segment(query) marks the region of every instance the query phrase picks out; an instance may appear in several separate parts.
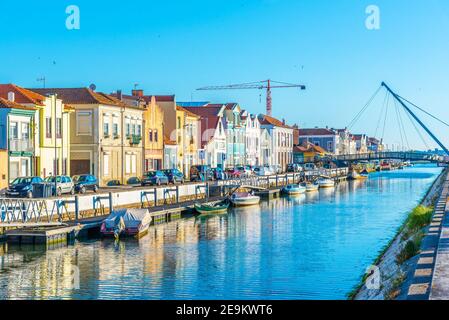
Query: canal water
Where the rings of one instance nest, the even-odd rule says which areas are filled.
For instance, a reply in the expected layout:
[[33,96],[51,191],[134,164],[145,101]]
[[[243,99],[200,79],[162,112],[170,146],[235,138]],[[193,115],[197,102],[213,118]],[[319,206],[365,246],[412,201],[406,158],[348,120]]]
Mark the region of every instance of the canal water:
[[0,246],[0,299],[345,299],[378,253],[392,238],[410,210],[417,205],[440,172],[440,168],[431,165],[411,167],[404,170],[372,174],[368,181],[344,182],[334,190],[330,189],[293,198],[282,198],[262,203],[260,207],[235,209],[227,216],[204,218],[189,218],[151,228],[150,233],[139,240],[127,240],[116,243],[109,239],[75,243],[71,246],[62,246],[47,250],[37,247]]

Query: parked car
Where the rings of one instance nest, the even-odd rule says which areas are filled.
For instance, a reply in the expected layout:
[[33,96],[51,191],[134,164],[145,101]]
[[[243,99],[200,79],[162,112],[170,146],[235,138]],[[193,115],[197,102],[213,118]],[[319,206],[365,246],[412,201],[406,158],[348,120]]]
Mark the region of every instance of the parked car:
[[84,174],[82,175],[76,175],[72,177],[72,180],[74,184],[75,190],[77,192],[82,194],[86,193],[87,190],[91,190],[95,192],[95,193],[99,190],[98,182],[95,176],[88,174]]
[[168,177],[170,183],[176,184],[177,183],[184,183],[185,180],[184,175],[180,170],[176,169],[167,169],[163,170],[164,174]]
[[213,173],[211,167],[208,165],[195,165],[190,167],[190,181],[208,181],[213,179]]
[[226,168],[226,173],[229,178],[238,178],[242,176],[243,175],[242,171],[237,170],[239,169],[233,168],[228,168],[227,170]]
[[216,180],[226,180],[226,177],[227,175],[223,169],[219,167],[212,169],[213,174],[213,178]]
[[315,164],[313,163],[305,163],[303,166],[304,170],[306,171],[315,170],[316,168]]
[[258,176],[268,176],[272,174],[272,172],[268,167],[262,166],[258,166],[260,167],[255,167],[253,170],[255,175],[256,174]]
[[272,165],[271,168],[272,173],[275,174],[279,174],[283,173],[283,170],[280,165]]
[[[75,187],[73,182],[71,178],[67,176],[55,176],[57,177],[50,176],[52,177],[48,177],[43,181],[53,184],[53,192],[52,190],[53,195],[59,196],[63,194],[69,194],[74,195],[75,193]],[[56,186],[55,185],[54,187],[55,182],[56,180]]]
[[141,185],[143,186],[148,185],[159,185],[157,186],[164,184],[168,185],[169,184],[169,180],[167,176],[166,176],[164,172],[159,170],[160,171],[150,171],[145,173],[141,181]]
[[19,197],[32,198],[33,193],[33,184],[43,182],[43,179],[39,177],[35,176],[31,177],[19,177],[13,180],[4,194],[8,197]]
[[292,163],[293,164],[288,164],[287,168],[287,172],[300,172],[302,171],[302,167],[298,164]]
[[137,177],[130,177],[127,181],[126,185],[127,184],[129,186],[140,186],[141,184],[141,179]]
[[250,167],[248,166],[240,166],[236,168],[239,172],[240,170],[241,176],[248,177],[252,175],[252,171]]

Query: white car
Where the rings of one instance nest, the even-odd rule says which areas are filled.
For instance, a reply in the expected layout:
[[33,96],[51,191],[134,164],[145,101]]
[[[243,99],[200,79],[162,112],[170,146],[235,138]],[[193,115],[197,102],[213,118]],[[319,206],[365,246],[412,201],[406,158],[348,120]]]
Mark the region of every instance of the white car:
[[55,193],[53,188],[53,194],[56,194],[56,196],[59,196],[63,194],[68,194],[74,195],[75,193],[75,189],[74,184],[71,178],[67,176],[58,176],[54,177],[48,177],[43,181],[50,183],[50,184],[54,184],[56,178],[56,191]]
[[258,166],[253,169],[254,174],[256,174],[258,176],[267,176],[272,175],[272,171],[267,167],[262,166]]

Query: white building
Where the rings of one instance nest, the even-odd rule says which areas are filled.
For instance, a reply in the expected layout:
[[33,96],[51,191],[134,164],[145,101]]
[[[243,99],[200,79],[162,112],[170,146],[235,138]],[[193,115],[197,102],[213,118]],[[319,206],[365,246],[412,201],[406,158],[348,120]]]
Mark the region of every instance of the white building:
[[293,162],[293,128],[285,124],[285,121],[281,121],[275,118],[265,115],[259,115],[260,124],[262,129],[267,129],[271,139],[271,164],[281,166],[282,170],[286,170],[287,165]]
[[262,164],[261,155],[261,149],[260,145],[261,141],[260,137],[261,133],[260,123],[258,118],[256,114],[251,114],[244,110],[241,113],[241,117],[245,128],[246,154],[246,165],[257,166]]

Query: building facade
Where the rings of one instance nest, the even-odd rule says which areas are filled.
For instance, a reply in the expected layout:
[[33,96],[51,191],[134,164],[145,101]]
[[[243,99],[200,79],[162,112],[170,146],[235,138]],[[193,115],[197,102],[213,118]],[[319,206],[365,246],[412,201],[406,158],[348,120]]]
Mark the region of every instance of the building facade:
[[266,128],[271,138],[271,159],[272,165],[276,165],[281,166],[282,170],[286,170],[288,164],[293,162],[293,128],[285,124],[285,121],[281,121],[277,119],[270,116],[264,115],[259,115],[259,120],[262,128]]
[[142,161],[143,157],[142,130],[144,109],[138,106],[129,105],[115,97],[86,88],[55,88],[51,89],[39,89],[40,93],[51,92],[56,92],[63,101],[73,107],[74,111],[71,115],[72,128],[70,132],[71,154],[71,175],[91,173],[98,178],[100,186],[105,186],[111,181],[117,181],[124,185],[132,178],[142,176]]
[[[245,130],[244,122],[241,117],[241,109],[238,103],[226,103],[225,106],[224,116],[225,120],[225,127],[227,146],[227,152],[226,150],[227,158],[227,165],[233,167],[237,166],[244,165],[246,161],[246,157]],[[207,105],[210,106],[215,106],[213,105]]]
[[2,172],[0,172],[0,184],[4,187],[16,178],[21,177],[31,176],[35,174],[34,161],[34,138],[35,116],[36,108],[32,107],[27,107],[14,102],[14,95],[10,94],[9,100],[0,98],[0,150],[5,151],[2,155],[0,165],[2,168]]
[[70,174],[70,130],[71,126],[70,121],[70,113],[74,111],[70,106],[66,105],[62,101],[55,93],[50,91],[41,93],[33,89],[27,89],[11,84],[0,85],[0,97],[8,99],[8,96],[14,96],[14,102],[27,107],[31,107],[37,109],[32,130],[34,130],[34,163],[29,165],[34,167],[34,174],[43,177],[54,175]]
[[224,169],[226,166],[226,137],[224,115],[225,105],[208,105],[207,107],[204,105],[199,106],[199,105],[189,107],[187,103],[186,103],[184,108],[194,113],[200,117],[200,127],[199,131],[200,133],[201,149],[204,153],[202,159],[200,159],[200,164],[209,165],[213,168],[219,167]]
[[191,166],[200,164],[201,137],[199,128],[200,122],[200,117],[194,113],[182,107],[177,106],[177,110],[180,115],[184,117],[183,122],[182,130],[183,144],[183,159],[182,170],[187,178],[189,178]]
[[327,152],[338,155],[340,150],[340,137],[334,130],[326,128],[306,128],[302,129],[297,130],[299,138],[297,145],[304,145],[308,143],[311,143],[317,146],[319,146],[326,150]]
[[261,152],[260,143],[261,141],[260,136],[261,132],[260,123],[257,115],[248,113],[247,111],[242,111],[241,116],[245,130],[245,142],[246,150],[245,155],[246,157],[245,164],[253,166],[258,166],[262,164],[261,157]]

